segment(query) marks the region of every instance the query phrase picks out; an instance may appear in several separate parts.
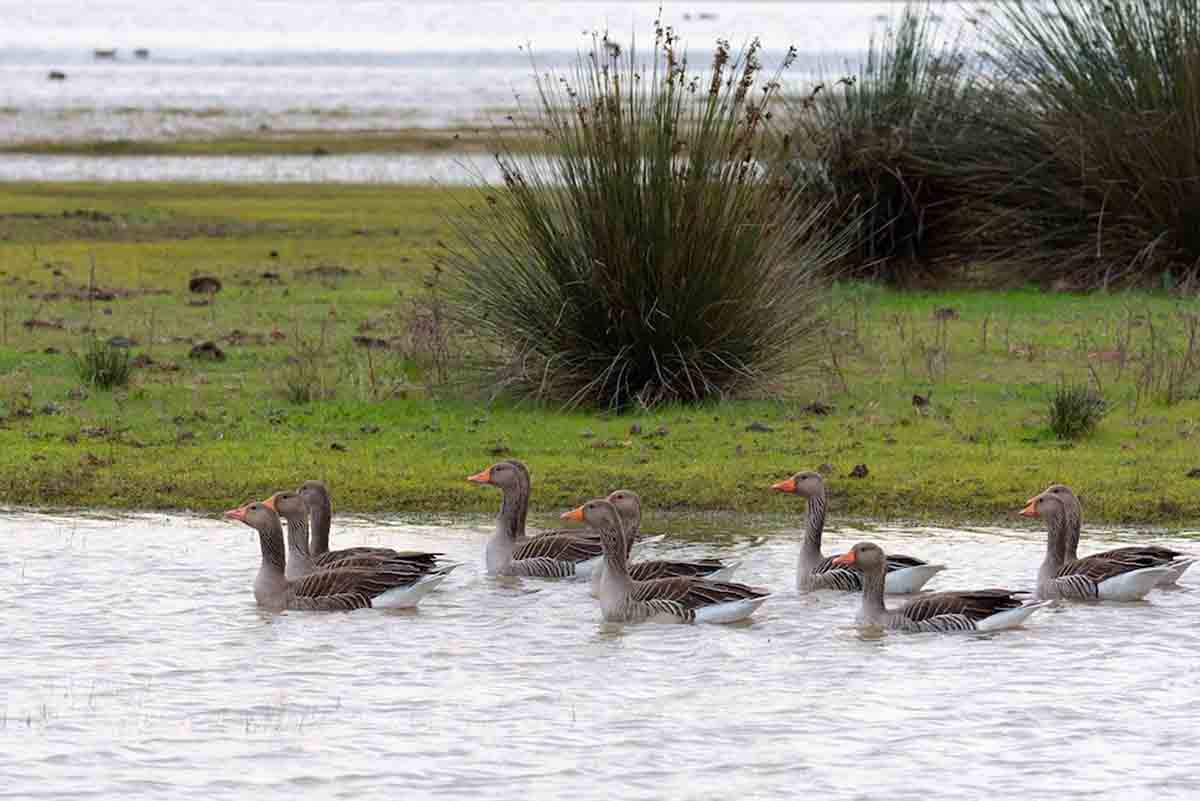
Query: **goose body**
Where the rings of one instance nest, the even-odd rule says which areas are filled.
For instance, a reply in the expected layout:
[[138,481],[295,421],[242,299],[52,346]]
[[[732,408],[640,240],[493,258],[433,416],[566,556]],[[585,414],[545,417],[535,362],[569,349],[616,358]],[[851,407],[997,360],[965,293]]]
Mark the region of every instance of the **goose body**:
[[548,578],[588,578],[600,562],[603,550],[599,539],[593,536],[582,536],[573,532],[549,532],[533,537],[526,536],[525,529],[531,483],[529,473],[524,464],[516,460],[506,460],[495,464],[481,472],[468,477],[469,481],[498,487],[502,493],[502,504],[495,531],[485,546],[484,561],[487,574],[494,575]]
[[[773,490],[807,498],[807,515],[804,538],[797,564],[797,588],[801,591],[830,590],[858,592],[864,589],[862,571],[851,565],[835,564],[835,558],[822,555],[821,546],[827,506],[825,484],[819,473],[801,472],[788,479],[772,485]],[[889,594],[911,594],[920,592],[926,583],[946,567],[940,564],[931,564],[917,558],[891,553],[887,558],[885,578],[885,592]]]
[[846,553],[833,559],[837,566],[858,566],[863,576],[863,598],[857,617],[857,623],[906,632],[935,632],[942,633],[995,631],[1019,626],[1048,602],[1024,603],[1013,591],[1002,589],[936,592],[921,596],[896,609],[889,609],[884,602],[886,557],[881,548],[873,543],[861,542]]
[[[638,581],[648,581],[667,578],[685,577],[704,578],[715,581],[727,581],[736,570],[738,563],[726,563],[716,559],[704,559],[695,561],[657,560],[645,560],[627,564],[631,579]],[[626,559],[630,556],[634,543],[638,541],[641,518],[641,504],[639,496],[630,490],[617,490],[609,494],[608,499],[617,509],[622,519],[623,534],[626,544]],[[608,575],[605,564],[602,559],[591,574],[591,594],[598,599]],[[599,538],[598,532],[594,535]]]
[[287,572],[289,578],[298,578],[315,570],[334,566],[363,565],[370,560],[403,561],[424,575],[433,572],[446,564],[439,561],[443,554],[414,551],[399,551],[385,547],[358,546],[330,551],[329,544],[332,510],[331,498],[325,483],[318,481],[306,481],[296,493],[308,507],[308,515],[303,522],[304,529],[309,529],[308,520],[312,520],[307,548],[299,548],[292,544],[291,533],[294,525],[298,528],[301,524],[299,518],[279,512],[288,521],[289,541],[289,554]]
[[416,575],[406,566],[379,563],[366,567],[340,567],[317,571],[298,580],[288,580],[284,570],[285,557],[282,526],[278,515],[273,508],[261,503],[254,503],[225,512],[227,517],[242,522],[258,531],[262,555],[262,562],[255,581],[254,592],[258,606],[274,610],[346,611],[363,608],[395,608],[414,607],[422,598],[443,581],[453,565],[427,575]]
[[1176,580],[1195,560],[1179,552],[1156,546],[1130,546],[1075,559],[1081,523],[1081,505],[1072,491],[1064,485],[1056,484],[1028,501],[1021,514],[1030,517],[1043,517],[1047,527],[1047,548],[1038,576],[1037,594],[1040,598],[1091,601],[1134,601],[1142,599],[1158,585]]
[[583,522],[600,531],[603,545],[606,577],[597,591],[603,619],[610,622],[630,623],[647,621],[681,623],[729,623],[742,620],[754,613],[770,595],[768,590],[735,583],[718,581],[695,577],[675,577],[650,580],[635,580],[628,570],[626,538],[622,529],[621,515],[608,499],[596,499],[562,516],[567,519]]
[[440,560],[441,554],[410,551],[399,552],[385,548],[352,548],[339,551],[328,551],[319,557],[313,557],[308,550],[310,541],[308,522],[310,518],[310,508],[304,496],[297,492],[278,492],[261,503],[277,513],[286,522],[288,552],[284,575],[290,580],[298,580],[319,571],[335,568],[369,568],[383,566],[395,571],[406,571],[413,576],[414,582],[424,576],[447,572],[458,565]]

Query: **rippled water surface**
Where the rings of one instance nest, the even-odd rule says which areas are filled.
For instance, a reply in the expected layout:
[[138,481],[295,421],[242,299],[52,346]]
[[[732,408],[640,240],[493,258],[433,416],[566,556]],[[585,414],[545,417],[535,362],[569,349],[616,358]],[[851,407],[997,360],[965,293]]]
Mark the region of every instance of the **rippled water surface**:
[[[267,799],[301,797],[531,799],[795,798],[878,799],[1092,797],[1197,798],[1200,782],[1193,762],[1200,751],[1200,574],[1142,604],[1064,607],[1040,613],[1026,629],[988,636],[866,635],[851,626],[858,598],[839,594],[798,595],[793,588],[797,539],[790,520],[752,520],[735,534],[697,534],[686,521],[653,521],[670,535],[640,552],[685,557],[720,553],[743,561],[740,578],[778,590],[750,624],[735,626],[602,626],[595,603],[578,584],[531,581],[509,586],[483,576],[478,563],[491,523],[481,520],[441,525],[338,519],[336,543],[438,549],[466,563],[415,612],[265,613],[255,608],[250,587],[260,558],[255,534],[236,524],[183,516],[96,517],[0,516],[0,660],[0,797]],[[1031,584],[1042,550],[1040,531],[876,529],[868,535],[894,549],[950,564],[935,588]],[[1093,532],[1084,536],[1084,553],[1122,541],[1120,534]],[[827,533],[827,552],[864,536],[860,530]],[[1200,542],[1164,539],[1195,551]]]

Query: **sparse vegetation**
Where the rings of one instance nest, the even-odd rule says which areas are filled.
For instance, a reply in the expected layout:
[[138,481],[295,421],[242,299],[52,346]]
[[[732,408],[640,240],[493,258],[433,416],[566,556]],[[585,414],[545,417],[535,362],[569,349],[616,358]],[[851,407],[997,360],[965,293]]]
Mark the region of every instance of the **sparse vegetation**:
[[757,40],[737,55],[721,42],[706,73],[692,68],[671,29],[658,27],[651,57],[597,39],[571,78],[542,77],[530,127],[546,131],[548,159],[530,159],[503,149],[497,157],[506,184],[482,190],[480,199],[457,218],[459,236],[448,261],[457,289],[452,310],[458,322],[483,346],[474,353],[489,391],[575,406],[626,408],[723,398],[771,387],[773,393],[787,392],[799,376],[815,371],[821,351],[822,276],[842,252],[841,238],[825,234],[821,206],[788,191],[775,159],[764,158],[762,130],[779,87],[778,76],[762,76]]
[[1061,440],[1077,440],[1091,435],[1107,410],[1107,404],[1102,395],[1088,384],[1061,384],[1050,398],[1048,406],[1047,421],[1049,430]]
[[74,355],[73,360],[77,375],[85,384],[104,390],[110,390],[116,387],[122,387],[128,384],[132,370],[129,350],[103,341],[93,333],[85,336],[82,351]]

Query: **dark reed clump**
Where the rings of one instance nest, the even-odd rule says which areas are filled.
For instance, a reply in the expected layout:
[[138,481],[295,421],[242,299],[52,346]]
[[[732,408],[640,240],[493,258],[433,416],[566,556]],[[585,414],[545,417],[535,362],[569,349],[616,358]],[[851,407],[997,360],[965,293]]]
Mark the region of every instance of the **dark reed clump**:
[[496,158],[505,180],[502,187],[482,189],[478,205],[464,208],[455,221],[458,238],[448,249],[448,274],[454,285],[450,302],[455,323],[485,351],[477,364],[490,391],[565,404],[614,408],[697,401],[767,388],[782,392],[822,359],[823,276],[844,251],[843,242],[825,233],[821,207],[796,194],[763,133],[779,90],[779,73],[763,76],[757,40],[738,55],[720,41],[708,72],[693,71],[672,30],[658,25],[650,58],[597,36],[570,78],[542,75],[530,123],[545,136],[548,156],[530,157],[501,148]]
[[992,33],[999,82],[1012,86],[1021,100],[1021,115],[1010,115],[1004,135],[991,138],[975,163],[960,165],[975,176],[989,201],[976,210],[980,232],[996,261],[1006,261],[1015,280],[1057,281],[1079,289],[1133,284],[1193,288],[1200,271],[1200,0],[1052,0],[1038,4],[1020,3],[999,5]]
[[804,190],[832,200],[835,220],[856,228],[854,246],[842,275],[880,280],[897,285],[943,281],[952,277],[962,264],[961,244],[949,219],[958,212],[963,178],[952,166],[960,150],[974,146],[973,124],[985,112],[977,75],[968,64],[967,51],[959,38],[939,45],[940,27],[933,14],[924,5],[909,5],[880,38],[873,37],[858,72],[835,79],[826,76],[809,95],[792,104],[793,169],[805,176]]

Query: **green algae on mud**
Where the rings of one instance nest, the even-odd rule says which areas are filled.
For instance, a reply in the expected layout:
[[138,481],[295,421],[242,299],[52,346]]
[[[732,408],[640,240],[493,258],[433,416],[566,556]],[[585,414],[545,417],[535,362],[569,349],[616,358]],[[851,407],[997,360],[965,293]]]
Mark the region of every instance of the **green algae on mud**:
[[[834,516],[938,522],[1005,519],[1052,480],[1077,487],[1089,522],[1189,525],[1200,519],[1200,480],[1187,475],[1199,465],[1200,403],[1188,351],[1195,301],[1157,294],[1073,295],[1032,290],[899,292],[866,285],[839,285],[831,295],[827,372],[802,398],[744,400],[616,415],[485,402],[437,380],[438,361],[431,356],[427,312],[437,300],[433,263],[449,211],[473,198],[468,191],[418,187],[12,184],[0,187],[0,495],[4,504],[55,507],[178,508],[212,511],[315,476],[330,482],[340,510],[460,512],[495,510],[497,495],[464,479],[499,457],[522,457],[534,470],[534,507],[546,513],[624,484],[641,492],[658,509],[800,512],[798,500],[770,493],[769,485],[796,470],[826,465]],[[1058,382],[1098,379],[1113,408],[1093,437],[1073,444],[1055,441],[1045,430],[1044,406]],[[81,387],[70,360],[89,325],[101,338],[127,337],[142,364],[128,387],[110,393]],[[223,362],[188,357],[194,344],[211,340],[225,353]],[[190,277],[215,276],[223,286],[213,296],[188,291]],[[296,385],[311,387],[318,400],[301,404],[288,401]],[[868,466],[864,478],[849,477],[859,463]]]

